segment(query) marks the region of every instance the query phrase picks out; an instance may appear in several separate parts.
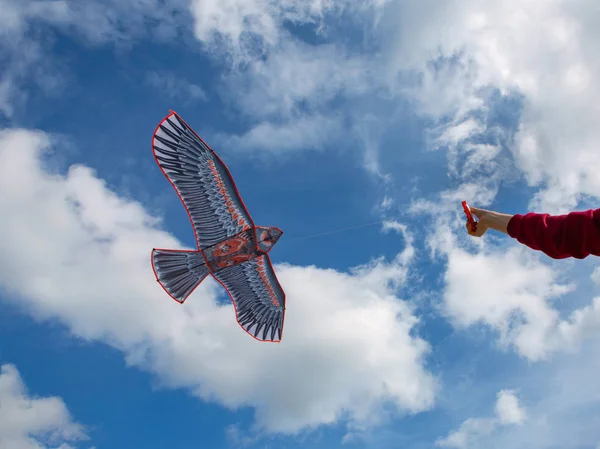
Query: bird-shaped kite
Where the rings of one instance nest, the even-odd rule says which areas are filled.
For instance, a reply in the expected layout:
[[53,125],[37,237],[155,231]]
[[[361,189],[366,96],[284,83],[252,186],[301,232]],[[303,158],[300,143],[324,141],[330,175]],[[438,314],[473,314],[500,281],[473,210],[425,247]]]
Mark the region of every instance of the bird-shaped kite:
[[285,294],[277,279],[268,254],[283,233],[277,227],[261,227],[255,225],[242,200],[228,169],[219,157],[176,113],[172,111],[155,129],[152,143],[155,158],[161,170],[175,189],[187,211],[195,233],[197,250],[152,249],[152,266],[157,280],[167,293],[181,304],[210,273],[226,289],[232,299],[238,324],[256,340],[278,342],[282,339],[285,309]]

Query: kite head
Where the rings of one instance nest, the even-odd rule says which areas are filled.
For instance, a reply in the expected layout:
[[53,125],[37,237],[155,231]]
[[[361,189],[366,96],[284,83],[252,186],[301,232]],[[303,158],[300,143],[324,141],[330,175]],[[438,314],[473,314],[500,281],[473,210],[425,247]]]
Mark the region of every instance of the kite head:
[[259,250],[265,253],[269,252],[278,240],[279,240],[283,233],[279,228],[275,227],[256,227],[256,233]]

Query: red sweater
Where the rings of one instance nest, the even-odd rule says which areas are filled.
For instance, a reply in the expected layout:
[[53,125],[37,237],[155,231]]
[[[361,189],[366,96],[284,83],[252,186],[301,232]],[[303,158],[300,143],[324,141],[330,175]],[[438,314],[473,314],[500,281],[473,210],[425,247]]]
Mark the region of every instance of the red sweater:
[[564,215],[552,216],[548,214],[529,213],[525,215],[516,215],[512,217],[508,225],[508,234],[520,242],[535,250],[540,250],[550,257],[556,259],[561,259],[571,257],[582,259],[590,255],[600,256],[600,209],[581,212],[574,212]]

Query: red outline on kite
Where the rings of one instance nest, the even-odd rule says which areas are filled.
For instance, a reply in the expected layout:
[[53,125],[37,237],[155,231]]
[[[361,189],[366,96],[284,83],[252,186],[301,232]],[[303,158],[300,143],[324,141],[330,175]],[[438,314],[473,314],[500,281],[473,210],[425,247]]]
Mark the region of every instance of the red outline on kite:
[[[254,231],[256,248],[259,251],[256,233],[256,226],[252,217],[248,211],[231,174],[227,166],[213,149],[174,111],[170,109],[170,113],[156,126],[152,139],[152,150],[155,161],[163,174],[172,186],[185,209],[191,224],[194,233],[196,244],[196,251],[192,250],[177,250],[162,248],[154,248],[151,252],[151,264],[156,280],[170,298],[182,305],[208,275],[201,279],[195,287],[180,301],[178,300],[169,293],[159,279],[154,264],[154,252],[158,250],[181,252],[200,252],[204,259],[209,270],[210,275],[223,287],[229,296],[233,305],[237,324],[249,335],[257,341],[264,342],[280,343],[283,336],[286,306],[283,307],[283,314],[280,339],[276,340],[259,339],[246,330],[239,322],[237,308],[233,296],[227,287],[218,279],[215,276],[209,265],[203,250],[198,246],[198,237],[195,226],[188,208],[175,185],[166,173],[158,161],[155,149],[155,137],[161,125],[174,115],[185,124],[194,134],[212,153],[222,165],[225,169],[230,178],[232,184],[243,208],[250,221]],[[275,274],[275,280],[283,294],[284,300],[284,304],[286,304],[286,295]],[[273,273],[275,272],[269,255],[265,253],[268,262]],[[282,233],[281,229],[277,228]]]

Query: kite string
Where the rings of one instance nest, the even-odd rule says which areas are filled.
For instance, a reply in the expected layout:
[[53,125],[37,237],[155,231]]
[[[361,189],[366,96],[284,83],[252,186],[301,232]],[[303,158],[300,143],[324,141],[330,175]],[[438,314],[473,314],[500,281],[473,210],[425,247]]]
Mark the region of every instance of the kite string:
[[289,242],[304,240],[323,236],[336,234],[344,232],[377,225],[385,222],[385,220],[381,220],[381,221],[370,223],[349,227],[339,229],[320,233],[307,235],[303,236],[293,237],[285,240]]

